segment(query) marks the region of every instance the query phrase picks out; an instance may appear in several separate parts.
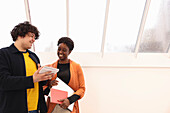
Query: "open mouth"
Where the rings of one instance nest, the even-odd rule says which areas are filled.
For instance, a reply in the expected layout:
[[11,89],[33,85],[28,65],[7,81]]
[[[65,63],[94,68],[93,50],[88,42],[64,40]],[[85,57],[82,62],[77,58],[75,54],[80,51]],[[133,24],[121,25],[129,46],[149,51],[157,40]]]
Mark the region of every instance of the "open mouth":
[[63,55],[61,54],[59,54],[59,57],[63,57]]

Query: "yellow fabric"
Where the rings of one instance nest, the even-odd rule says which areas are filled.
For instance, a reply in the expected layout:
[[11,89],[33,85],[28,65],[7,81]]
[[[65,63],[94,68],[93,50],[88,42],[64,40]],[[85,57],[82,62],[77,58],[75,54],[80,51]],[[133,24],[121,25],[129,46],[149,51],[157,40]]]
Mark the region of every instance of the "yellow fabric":
[[[27,99],[28,107],[28,111],[37,110],[39,95],[39,85],[37,81],[35,84],[34,82],[34,87],[35,88],[27,89]],[[29,56],[29,53],[27,52],[28,53],[23,53],[25,61],[26,75],[27,76],[31,76],[35,73],[36,69],[37,71],[36,64]]]

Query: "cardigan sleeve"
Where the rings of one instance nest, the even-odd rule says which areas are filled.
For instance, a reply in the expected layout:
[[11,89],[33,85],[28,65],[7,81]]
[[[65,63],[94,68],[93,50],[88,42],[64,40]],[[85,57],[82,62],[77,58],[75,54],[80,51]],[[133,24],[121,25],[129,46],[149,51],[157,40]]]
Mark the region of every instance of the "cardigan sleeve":
[[77,67],[77,71],[78,79],[79,84],[78,89],[74,94],[76,94],[80,96],[80,100],[84,95],[85,91],[85,81],[83,72],[81,67],[78,63]]

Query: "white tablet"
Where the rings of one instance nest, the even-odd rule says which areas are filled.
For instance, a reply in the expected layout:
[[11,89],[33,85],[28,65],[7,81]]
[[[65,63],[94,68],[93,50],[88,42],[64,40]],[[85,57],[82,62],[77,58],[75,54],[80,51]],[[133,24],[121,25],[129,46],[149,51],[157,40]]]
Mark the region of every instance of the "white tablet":
[[59,70],[59,69],[51,67],[45,66],[39,71],[40,74],[43,73],[50,71],[51,71],[50,75],[52,73],[56,74]]

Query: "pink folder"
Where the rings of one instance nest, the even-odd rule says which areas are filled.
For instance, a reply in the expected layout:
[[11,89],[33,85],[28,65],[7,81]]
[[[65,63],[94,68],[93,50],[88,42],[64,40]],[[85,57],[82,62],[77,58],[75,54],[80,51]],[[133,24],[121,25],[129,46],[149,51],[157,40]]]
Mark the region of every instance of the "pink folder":
[[68,98],[66,97],[68,97],[68,93],[69,92],[60,90],[52,88],[51,89],[51,102],[54,103],[60,104],[63,103],[57,100]]

